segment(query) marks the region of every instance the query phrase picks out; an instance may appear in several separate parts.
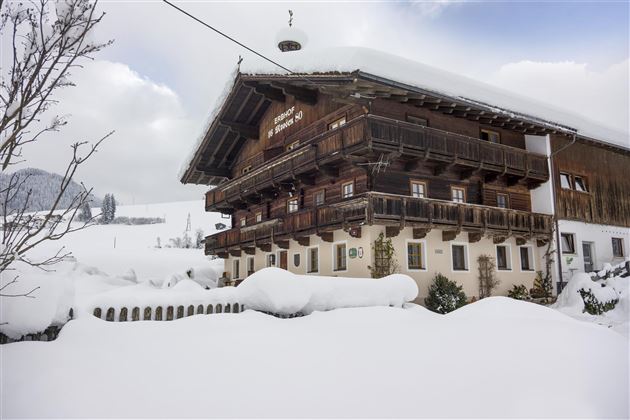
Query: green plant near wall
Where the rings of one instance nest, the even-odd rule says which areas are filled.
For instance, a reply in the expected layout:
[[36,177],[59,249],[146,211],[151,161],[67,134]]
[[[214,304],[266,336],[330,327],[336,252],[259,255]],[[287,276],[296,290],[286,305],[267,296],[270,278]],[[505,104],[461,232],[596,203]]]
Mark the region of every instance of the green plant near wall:
[[479,297],[480,299],[491,296],[493,291],[501,281],[496,276],[496,266],[493,257],[484,254],[479,256],[477,260],[479,273],[478,277],[479,281]]
[[385,238],[384,234],[381,232],[372,245],[372,247],[374,258],[374,266],[367,266],[370,269],[372,278],[380,278],[394,273],[398,271],[399,267],[395,257],[395,249],[390,238]]

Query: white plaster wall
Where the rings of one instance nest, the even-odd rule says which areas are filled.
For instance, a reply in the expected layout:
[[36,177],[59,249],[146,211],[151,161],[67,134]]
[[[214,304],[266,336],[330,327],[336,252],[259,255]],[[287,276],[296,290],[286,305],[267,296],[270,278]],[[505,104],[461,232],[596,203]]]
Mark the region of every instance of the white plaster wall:
[[[430,231],[423,240],[426,246],[426,270],[407,270],[407,241],[413,240],[412,229],[406,228],[397,236],[392,238],[392,243],[396,251],[396,258],[400,268],[399,272],[410,276],[417,282],[419,289],[419,295],[415,302],[422,304],[428,293],[428,289],[435,274],[440,273],[463,286],[464,291],[469,298],[479,295],[478,288],[478,269],[477,258],[481,255],[486,254],[496,258],[496,247],[491,238],[483,238],[477,243],[468,243],[468,233],[459,234],[453,241],[446,242],[442,241],[442,231],[437,229]],[[496,275],[501,282],[493,295],[507,295],[507,291],[514,285],[524,284],[528,289],[532,287],[535,276],[535,271],[541,269],[539,260],[544,248],[538,248],[534,242],[527,242],[524,246],[531,246],[534,268],[530,271],[522,271],[521,266],[519,248],[516,244],[515,238],[511,238],[499,245],[507,245],[510,250],[511,270],[497,270]],[[468,271],[453,271],[452,266],[451,244],[459,244],[467,246],[468,256]],[[385,232],[384,226],[372,226],[367,228],[371,233],[371,238],[376,238],[380,232]]]
[[[606,262],[614,265],[622,262],[628,257],[628,253],[630,249],[630,229],[622,227],[593,224],[575,221],[563,220],[558,221],[560,233],[570,233],[575,235],[575,242],[576,254],[561,254],[562,270],[562,277],[565,282],[571,277],[572,272],[584,270],[582,242],[594,242],[595,260],[594,262],[596,270],[600,270]],[[624,258],[613,258],[612,243],[612,237],[623,238]],[[569,265],[568,259],[573,259]]]
[[[533,212],[548,214],[554,215],[554,203],[552,185],[552,179],[542,184],[537,188],[530,191],[532,207]],[[549,136],[539,136],[525,135],[526,150],[536,153],[542,154],[549,157],[551,153],[550,139]],[[548,164],[549,173],[551,173],[550,163],[548,159]]]

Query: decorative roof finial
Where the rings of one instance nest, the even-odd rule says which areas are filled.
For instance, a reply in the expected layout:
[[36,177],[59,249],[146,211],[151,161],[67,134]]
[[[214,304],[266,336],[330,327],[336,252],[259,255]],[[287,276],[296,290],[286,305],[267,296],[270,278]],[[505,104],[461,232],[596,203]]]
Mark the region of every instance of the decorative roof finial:
[[288,24],[289,22],[289,27],[292,27],[293,15],[292,9],[291,11],[290,9],[288,10],[290,18],[289,19]]

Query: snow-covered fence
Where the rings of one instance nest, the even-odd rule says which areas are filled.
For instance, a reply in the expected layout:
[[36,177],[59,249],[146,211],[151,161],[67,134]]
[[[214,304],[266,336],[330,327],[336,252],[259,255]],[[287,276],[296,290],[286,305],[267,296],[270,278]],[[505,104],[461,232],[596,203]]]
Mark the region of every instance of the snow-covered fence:
[[0,344],[6,344],[15,342],[26,341],[52,341],[56,339],[62,327],[58,325],[48,326],[44,331],[36,333],[26,334],[18,338],[12,338],[0,332]]
[[592,280],[596,281],[605,279],[613,277],[626,277],[630,276],[630,259],[614,266],[606,263],[601,271],[588,273]]
[[244,311],[244,305],[234,302],[229,302],[224,304],[220,303],[213,304],[183,305],[161,305],[154,307],[150,306],[146,306],[142,309],[137,306],[130,309],[124,306],[119,308],[111,307],[105,308],[97,307],[93,309],[93,315],[98,318],[108,321],[116,321],[121,322],[147,320],[160,321],[164,320],[168,321],[194,315],[203,314],[238,313]]

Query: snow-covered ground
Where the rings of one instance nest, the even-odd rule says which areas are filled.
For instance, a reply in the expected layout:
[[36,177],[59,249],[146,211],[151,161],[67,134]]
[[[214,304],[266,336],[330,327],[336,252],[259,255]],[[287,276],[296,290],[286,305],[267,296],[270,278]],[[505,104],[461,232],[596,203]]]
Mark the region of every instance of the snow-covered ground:
[[[165,219],[165,223],[145,225],[95,225],[68,235],[58,241],[46,242],[34,249],[31,258],[35,259],[52,255],[62,246],[73,255],[77,262],[70,261],[58,264],[49,273],[21,264],[16,265],[19,282],[10,288],[12,294],[40,287],[34,294],[35,298],[0,298],[0,322],[8,324],[0,325],[0,331],[12,337],[18,337],[26,333],[40,332],[52,322],[63,322],[71,307],[76,309],[92,300],[97,295],[119,289],[121,293],[131,296],[147,282],[157,287],[174,283],[188,277],[185,272],[194,267],[198,282],[205,285],[218,277],[223,270],[223,260],[209,260],[200,249],[187,249],[167,248],[170,238],[181,237],[186,230],[190,214],[190,230],[188,234],[194,239],[196,229],[202,229],[207,236],[215,231],[215,223],[230,223],[218,214],[205,212],[204,202],[196,201],[140,205],[119,206],[115,215],[133,217],[159,217]],[[15,273],[4,273],[3,284],[10,280]],[[158,237],[162,247],[157,249]]]
[[550,308],[500,297],[484,299],[447,315],[434,314],[416,305],[406,309],[382,307],[340,309],[292,319],[279,319],[249,310],[241,314],[199,315],[170,322],[145,322],[111,323],[88,317],[69,322],[57,340],[49,343],[25,342],[2,346],[2,417],[427,417],[557,417],[628,418],[628,342],[620,335],[595,325],[576,321]]

